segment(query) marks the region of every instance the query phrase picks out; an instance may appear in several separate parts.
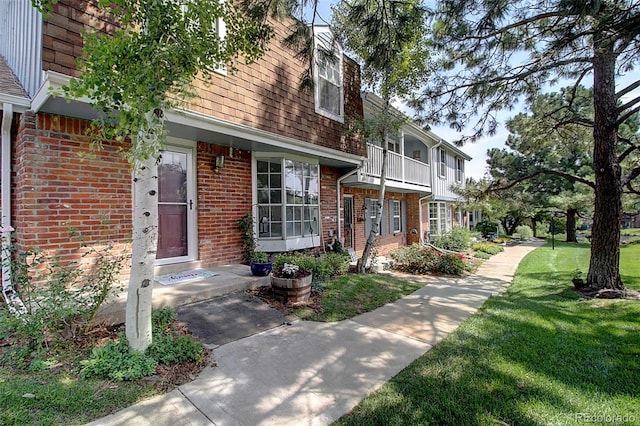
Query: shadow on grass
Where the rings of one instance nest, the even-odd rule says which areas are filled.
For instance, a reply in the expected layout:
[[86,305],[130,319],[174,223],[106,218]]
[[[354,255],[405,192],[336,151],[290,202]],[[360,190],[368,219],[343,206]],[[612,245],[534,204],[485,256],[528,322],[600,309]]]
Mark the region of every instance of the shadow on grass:
[[512,287],[506,295],[489,299],[478,314],[465,322],[453,333],[364,401],[349,415],[341,420],[341,425],[390,424],[399,425],[430,424],[491,425],[495,424],[544,425],[576,424],[579,413],[626,416],[640,422],[640,303],[633,301],[589,300],[581,298],[571,287],[571,271],[562,270],[553,272],[518,272],[519,284]]

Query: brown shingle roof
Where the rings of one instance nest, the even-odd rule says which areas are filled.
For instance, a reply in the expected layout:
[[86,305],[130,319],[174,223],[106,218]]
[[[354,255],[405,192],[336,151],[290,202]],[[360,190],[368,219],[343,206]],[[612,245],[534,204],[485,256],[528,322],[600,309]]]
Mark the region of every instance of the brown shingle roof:
[[11,69],[6,63],[4,58],[0,54],[0,93],[21,97],[28,98],[28,95]]

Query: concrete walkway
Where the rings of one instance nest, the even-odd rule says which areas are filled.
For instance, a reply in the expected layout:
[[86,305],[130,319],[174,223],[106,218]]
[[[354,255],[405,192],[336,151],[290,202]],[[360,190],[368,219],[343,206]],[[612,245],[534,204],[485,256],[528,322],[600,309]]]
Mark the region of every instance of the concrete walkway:
[[426,352],[481,307],[490,296],[503,292],[510,284],[518,264],[527,253],[542,245],[542,241],[533,241],[512,247],[484,262],[475,275],[460,278],[424,277],[425,286],[412,294],[368,313],[337,323],[323,323],[299,321],[220,346],[213,352],[217,367],[207,367],[196,380],[180,387],[167,394],[143,402],[91,423],[97,425],[327,425],[349,412],[357,403],[398,373],[411,362]]

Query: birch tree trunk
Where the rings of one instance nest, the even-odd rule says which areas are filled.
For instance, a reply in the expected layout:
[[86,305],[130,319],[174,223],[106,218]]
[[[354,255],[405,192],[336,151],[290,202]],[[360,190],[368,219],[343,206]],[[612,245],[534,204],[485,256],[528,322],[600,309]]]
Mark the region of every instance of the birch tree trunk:
[[[134,197],[132,259],[126,308],[126,317],[125,330],[131,349],[144,352],[152,341],[151,313],[152,309],[152,294],[158,235],[158,161],[160,153],[157,148],[153,148],[148,153],[148,147],[156,147],[160,145],[153,139],[159,137],[159,131],[141,132],[134,142],[134,152],[139,153],[134,161],[133,174],[133,189]],[[148,121],[152,127],[156,125],[162,126],[162,120],[158,125],[157,118],[148,117]]]

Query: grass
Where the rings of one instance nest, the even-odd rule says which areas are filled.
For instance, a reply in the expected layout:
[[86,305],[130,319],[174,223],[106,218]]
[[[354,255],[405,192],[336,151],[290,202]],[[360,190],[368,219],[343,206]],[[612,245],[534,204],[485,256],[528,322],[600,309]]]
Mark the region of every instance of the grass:
[[627,228],[625,229],[621,229],[621,235],[628,236],[635,236],[640,237],[640,228]]
[[[462,324],[457,330],[363,401],[348,415],[338,421],[338,425],[414,425],[441,424],[478,425],[572,425],[588,422],[598,424],[640,424],[640,301],[583,299],[571,289],[571,278],[575,269],[588,270],[589,245],[557,243],[555,251],[548,245],[529,254],[519,266],[512,286],[505,295],[489,299],[478,313]],[[640,245],[622,247],[622,273],[628,288],[640,289],[640,274],[636,263],[640,256]]]
[[364,275],[348,274],[331,281],[327,285],[322,294],[322,313],[304,307],[292,310],[292,313],[302,319],[323,322],[340,321],[377,308],[413,292],[424,286],[424,283],[407,279],[401,279],[385,274],[368,274]]

